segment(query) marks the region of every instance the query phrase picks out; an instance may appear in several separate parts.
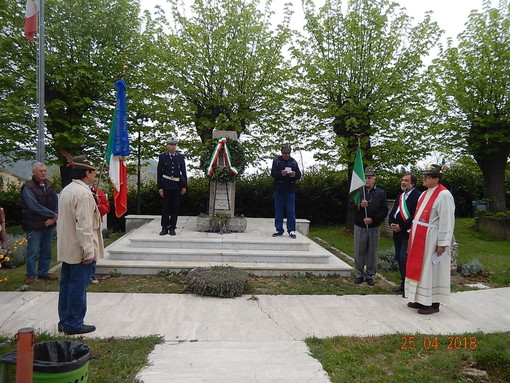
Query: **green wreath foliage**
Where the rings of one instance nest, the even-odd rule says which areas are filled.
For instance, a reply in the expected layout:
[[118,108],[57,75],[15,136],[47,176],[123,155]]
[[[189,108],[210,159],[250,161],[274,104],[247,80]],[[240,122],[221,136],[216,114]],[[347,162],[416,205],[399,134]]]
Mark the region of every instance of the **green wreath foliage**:
[[[238,170],[238,176],[243,174],[247,165],[247,163],[243,147],[238,141],[227,138],[227,144],[231,157],[231,165]],[[208,176],[211,180],[224,183],[233,182],[236,180],[237,176],[232,173],[227,167],[217,167],[215,164],[212,176]],[[201,161],[202,167],[207,176],[207,171],[211,157],[218,142],[218,138],[215,139],[211,139],[208,144],[204,145],[200,161]]]

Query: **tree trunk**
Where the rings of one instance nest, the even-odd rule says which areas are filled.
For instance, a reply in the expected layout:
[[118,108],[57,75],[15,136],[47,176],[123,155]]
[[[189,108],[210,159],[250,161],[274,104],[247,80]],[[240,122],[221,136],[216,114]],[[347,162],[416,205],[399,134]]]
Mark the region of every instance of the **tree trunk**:
[[482,172],[484,179],[484,198],[490,200],[489,205],[490,210],[494,212],[506,211],[505,186],[505,172],[508,156],[508,150],[499,150],[499,151],[488,156],[474,156],[474,157]]

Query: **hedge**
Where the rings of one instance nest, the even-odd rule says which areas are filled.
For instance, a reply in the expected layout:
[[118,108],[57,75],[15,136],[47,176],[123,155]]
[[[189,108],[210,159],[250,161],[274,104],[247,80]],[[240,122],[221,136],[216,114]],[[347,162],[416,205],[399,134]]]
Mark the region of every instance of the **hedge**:
[[[315,225],[341,224],[345,222],[349,187],[347,171],[333,171],[321,169],[314,169],[305,173],[297,183],[296,204],[296,213],[299,218],[309,219]],[[265,173],[241,177],[236,183],[236,195],[235,208],[236,214],[248,217],[274,217],[272,179],[267,171]],[[465,166],[456,165],[447,170],[444,183],[452,193],[456,202],[456,216],[465,217],[472,215],[472,201],[483,199],[483,186],[481,174]],[[189,179],[188,190],[181,200],[180,215],[195,216],[208,211],[209,180],[205,177]],[[150,181],[141,187],[140,196],[140,214],[149,215],[160,215],[161,199],[157,191],[155,181]],[[6,191],[0,191],[0,205],[5,208],[9,225],[19,225],[21,218],[19,188],[11,188]],[[377,173],[377,185],[385,190],[390,200],[400,193],[400,178],[403,172],[388,172],[380,169]],[[108,216],[108,226],[115,231],[124,229],[124,218],[118,219],[114,213],[111,192],[109,196],[112,209]],[[136,187],[132,187],[128,194],[128,214],[137,214],[138,197]],[[510,175],[507,171],[507,199],[510,194]],[[421,177],[418,177],[419,188],[421,188]]]

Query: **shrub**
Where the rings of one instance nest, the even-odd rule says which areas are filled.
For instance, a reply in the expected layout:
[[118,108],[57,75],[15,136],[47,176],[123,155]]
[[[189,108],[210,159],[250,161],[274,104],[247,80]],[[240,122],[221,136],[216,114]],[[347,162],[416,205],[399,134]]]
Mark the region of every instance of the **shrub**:
[[213,296],[225,298],[231,298],[242,295],[247,286],[249,278],[248,273],[243,270],[229,266],[214,266],[203,268],[196,268],[192,270],[187,274],[186,279],[187,286],[189,291],[196,294],[206,296]]
[[331,171],[324,169],[314,169],[305,173],[297,184],[296,201],[296,209],[298,217],[310,220],[315,225],[323,225],[343,223],[345,222],[348,199],[348,179],[346,171]]
[[21,223],[21,208],[20,203],[21,187],[15,184],[11,184],[4,190],[0,190],[0,205],[5,209],[6,223],[7,226],[20,225]]
[[479,200],[483,197],[483,178],[479,169],[473,169],[470,166],[462,164],[455,164],[445,171],[444,184],[451,192],[455,200],[456,210],[455,212],[456,216],[463,217],[471,216],[473,208],[472,205],[472,201]]
[[25,236],[21,235],[17,235],[7,234],[7,239],[9,244],[9,248],[4,250],[0,250],[0,267],[12,268],[22,266],[26,261],[27,241]]
[[395,257],[395,254],[393,249],[388,249],[384,250],[379,250],[378,253],[378,268],[385,271],[394,271],[399,270],[398,262],[397,261]]
[[481,273],[484,269],[483,265],[481,263],[478,259],[473,259],[468,261],[468,262],[464,264],[459,266],[461,274],[466,275],[475,275]]

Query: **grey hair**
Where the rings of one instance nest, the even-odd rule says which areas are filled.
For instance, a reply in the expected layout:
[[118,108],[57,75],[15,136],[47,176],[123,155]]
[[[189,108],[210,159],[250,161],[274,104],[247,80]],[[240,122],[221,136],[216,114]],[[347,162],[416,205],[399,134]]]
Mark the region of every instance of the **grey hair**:
[[42,166],[47,166],[44,163],[40,162],[35,162],[33,165],[32,171],[34,172],[37,168],[37,167]]

